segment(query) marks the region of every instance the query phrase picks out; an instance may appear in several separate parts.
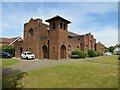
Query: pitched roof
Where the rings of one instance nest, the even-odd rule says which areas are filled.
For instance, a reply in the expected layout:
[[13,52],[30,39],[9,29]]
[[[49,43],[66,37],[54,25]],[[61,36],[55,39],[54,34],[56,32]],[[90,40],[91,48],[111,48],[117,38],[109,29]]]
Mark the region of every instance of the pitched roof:
[[67,22],[68,24],[71,23],[71,22],[66,19],[63,18],[58,15],[55,16],[51,18],[46,20],[46,22],[50,22],[52,20],[57,19],[61,19]]
[[0,38],[0,43],[3,44],[10,44],[11,43],[18,38],[21,38],[19,37],[15,37],[13,38]]
[[99,40],[98,44],[102,44]]
[[68,32],[68,36],[72,36],[73,37],[79,36],[80,35],[72,32]]

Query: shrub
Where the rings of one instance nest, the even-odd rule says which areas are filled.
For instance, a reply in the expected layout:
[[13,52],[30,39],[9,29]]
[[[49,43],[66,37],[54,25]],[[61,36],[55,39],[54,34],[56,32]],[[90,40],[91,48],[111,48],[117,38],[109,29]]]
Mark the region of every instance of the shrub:
[[118,56],[118,60],[120,60],[120,56]]
[[96,52],[96,56],[102,56],[102,53],[100,52]]
[[87,55],[88,53],[88,57],[96,57],[97,56],[97,52],[91,49],[89,51],[88,49]]
[[87,56],[85,52],[78,50],[74,50],[76,51],[72,51],[72,55],[78,55],[78,58],[85,58]]
[[9,79],[10,87],[11,88],[21,88],[21,89],[25,87],[25,82],[23,81],[24,77],[28,75],[28,73],[27,72],[23,72],[19,74],[14,77],[11,77],[10,81]]

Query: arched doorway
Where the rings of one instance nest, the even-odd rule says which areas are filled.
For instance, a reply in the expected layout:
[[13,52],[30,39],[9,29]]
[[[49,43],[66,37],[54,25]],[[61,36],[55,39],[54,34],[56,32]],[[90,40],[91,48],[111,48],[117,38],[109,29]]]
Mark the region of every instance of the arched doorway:
[[20,54],[21,55],[23,51],[23,48],[21,47],[19,48]]
[[48,51],[47,46],[44,45],[42,48],[43,52],[43,57],[44,59],[48,59]]
[[61,47],[61,59],[65,59],[66,57],[66,48],[63,44]]

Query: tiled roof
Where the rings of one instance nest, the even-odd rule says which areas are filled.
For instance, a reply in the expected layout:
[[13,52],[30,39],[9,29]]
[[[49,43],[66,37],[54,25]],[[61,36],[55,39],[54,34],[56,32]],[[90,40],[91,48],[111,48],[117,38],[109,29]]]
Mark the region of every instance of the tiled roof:
[[0,43],[3,44],[9,44],[18,38],[20,37],[15,37],[13,38],[0,38]]
[[50,22],[51,20],[58,19],[58,18],[63,20],[67,22],[67,23],[71,23],[71,22],[63,18],[58,15],[55,16],[51,18],[46,20],[46,22]]

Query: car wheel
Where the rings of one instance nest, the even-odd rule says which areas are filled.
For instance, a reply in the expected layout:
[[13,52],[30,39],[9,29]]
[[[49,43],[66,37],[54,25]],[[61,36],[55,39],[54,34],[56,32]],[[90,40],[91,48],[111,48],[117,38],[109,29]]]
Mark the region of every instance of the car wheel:
[[28,60],[28,57],[25,58]]
[[21,58],[22,59],[23,59],[22,55]]

